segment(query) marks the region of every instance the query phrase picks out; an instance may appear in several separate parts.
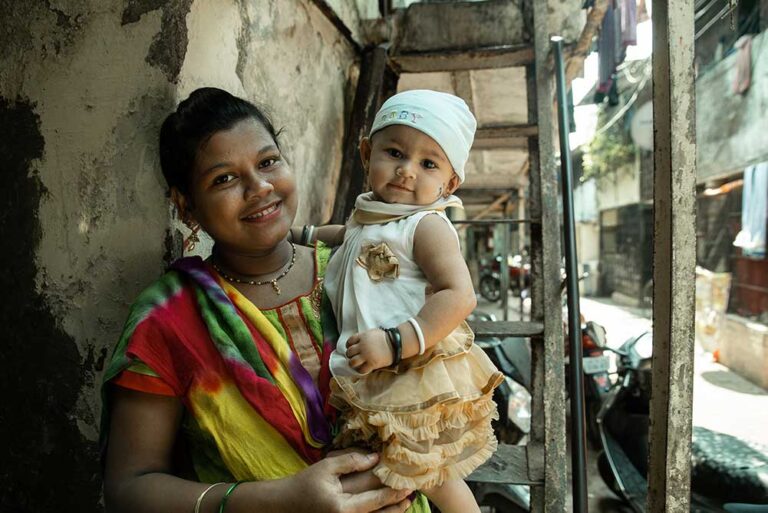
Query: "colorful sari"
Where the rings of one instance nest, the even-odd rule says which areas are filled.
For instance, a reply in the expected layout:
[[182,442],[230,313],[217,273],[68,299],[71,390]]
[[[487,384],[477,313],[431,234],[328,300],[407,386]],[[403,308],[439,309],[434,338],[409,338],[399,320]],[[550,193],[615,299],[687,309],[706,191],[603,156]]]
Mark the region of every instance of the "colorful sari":
[[[330,408],[327,404],[329,380],[328,360],[335,343],[335,322],[320,322],[320,316],[329,313],[331,308],[320,308],[321,284],[330,250],[320,245],[317,250],[315,294],[294,303],[309,329],[311,342],[320,359],[315,381],[302,363],[291,336],[292,331],[278,310],[261,311],[199,258],[186,258],[178,260],[167,273],[142,293],[132,307],[123,332],[106,372],[102,389],[102,449],[106,448],[110,410],[108,384],[123,372],[137,366],[145,366],[171,388],[185,407],[181,433],[187,444],[197,478],[203,482],[277,479],[293,475],[320,459],[331,440]],[[430,511],[421,495],[409,512]]]

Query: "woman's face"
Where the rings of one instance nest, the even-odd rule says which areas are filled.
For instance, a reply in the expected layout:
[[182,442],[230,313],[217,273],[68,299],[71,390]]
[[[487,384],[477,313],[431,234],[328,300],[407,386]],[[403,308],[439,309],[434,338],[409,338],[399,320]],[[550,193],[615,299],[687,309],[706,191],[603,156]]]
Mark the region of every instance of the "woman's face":
[[293,223],[297,207],[296,181],[291,169],[282,156],[273,138],[264,126],[255,119],[245,119],[234,125],[231,129],[214,133],[198,150],[192,172],[190,193],[188,198],[182,198],[186,204],[181,206],[181,211],[186,210],[214,240],[220,250],[253,255],[267,253],[276,247],[286,236]]

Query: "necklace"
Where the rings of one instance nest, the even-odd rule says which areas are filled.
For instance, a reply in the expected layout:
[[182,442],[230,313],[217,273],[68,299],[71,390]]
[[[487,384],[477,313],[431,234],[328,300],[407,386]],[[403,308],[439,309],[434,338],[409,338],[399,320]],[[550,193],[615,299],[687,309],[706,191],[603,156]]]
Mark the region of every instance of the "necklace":
[[270,284],[277,295],[281,295],[281,290],[277,282],[288,274],[294,265],[296,257],[296,250],[295,246],[292,242],[288,242],[291,244],[292,254],[288,267],[278,276],[270,280],[259,281],[255,280],[243,280],[226,274],[212,259],[211,262],[215,270],[224,278],[228,281],[234,283],[253,285],[261,286],[262,285]]

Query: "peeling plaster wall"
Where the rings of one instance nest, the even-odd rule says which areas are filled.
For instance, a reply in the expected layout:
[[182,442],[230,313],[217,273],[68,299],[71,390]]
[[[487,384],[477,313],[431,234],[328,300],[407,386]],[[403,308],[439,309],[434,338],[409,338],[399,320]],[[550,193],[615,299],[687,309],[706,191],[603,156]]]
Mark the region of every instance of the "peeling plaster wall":
[[177,102],[198,86],[216,85],[268,105],[278,126],[286,127],[282,142],[298,176],[302,193],[298,222],[320,222],[329,216],[340,163],[348,80],[355,56],[346,41],[308,0],[235,1],[231,0],[31,0],[27,2],[0,1],[0,176],[0,236],[3,241],[0,281],[7,296],[0,303],[0,321],[5,328],[0,343],[0,354],[7,368],[0,376],[0,389],[6,391],[5,413],[0,415],[0,435],[8,447],[0,461],[0,511],[99,511],[101,491],[97,446],[100,405],[98,386],[106,357],[117,338],[131,301],[177,253],[178,242],[157,157],[156,139],[160,123]]

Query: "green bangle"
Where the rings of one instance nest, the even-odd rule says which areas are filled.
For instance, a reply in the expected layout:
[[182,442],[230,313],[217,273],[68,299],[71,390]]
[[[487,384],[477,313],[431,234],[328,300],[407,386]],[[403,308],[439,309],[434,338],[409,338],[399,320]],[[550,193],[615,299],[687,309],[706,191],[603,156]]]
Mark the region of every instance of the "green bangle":
[[223,513],[228,500],[231,494],[238,486],[247,481],[237,481],[230,486],[225,493],[221,500],[219,508],[218,513]]

